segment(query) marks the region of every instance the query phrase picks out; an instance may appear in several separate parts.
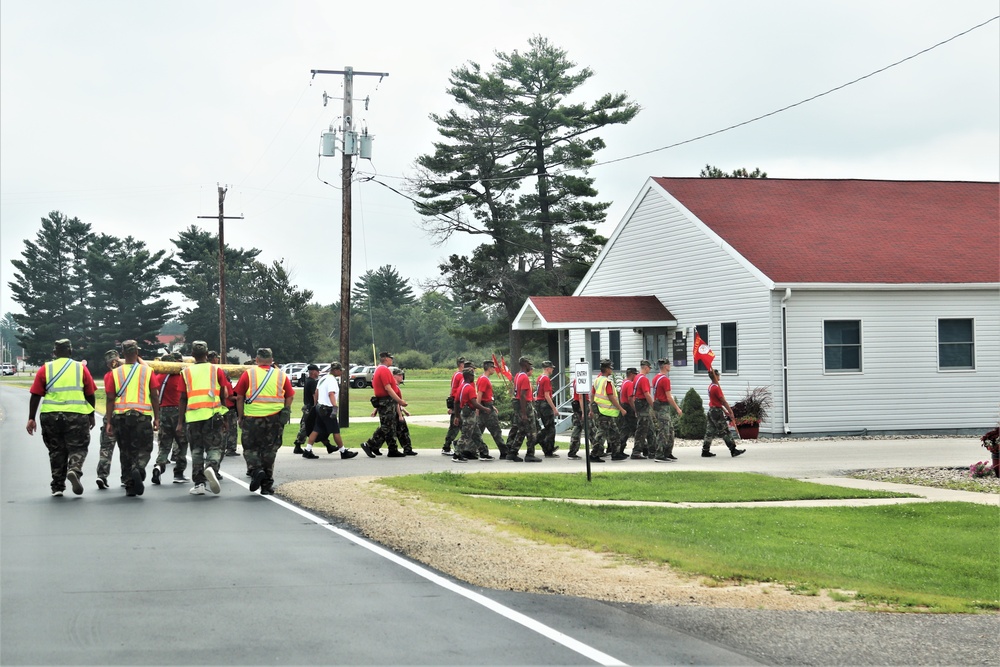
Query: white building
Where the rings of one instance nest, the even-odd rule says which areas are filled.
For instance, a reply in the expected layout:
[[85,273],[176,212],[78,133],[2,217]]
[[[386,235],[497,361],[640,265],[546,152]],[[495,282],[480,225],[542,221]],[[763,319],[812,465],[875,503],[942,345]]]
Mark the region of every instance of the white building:
[[1000,188],[997,183],[830,180],[654,178],[648,180],[572,297],[530,297],[513,325],[518,329],[559,329],[562,364],[611,357],[617,373],[645,358],[671,357],[673,392],[678,401],[692,385],[707,397],[707,374],[691,365],[691,349],[695,329],[713,347],[727,397],[734,403],[749,385],[770,387],[775,405],[761,435],[935,432],[980,433],[997,424],[1000,391]]

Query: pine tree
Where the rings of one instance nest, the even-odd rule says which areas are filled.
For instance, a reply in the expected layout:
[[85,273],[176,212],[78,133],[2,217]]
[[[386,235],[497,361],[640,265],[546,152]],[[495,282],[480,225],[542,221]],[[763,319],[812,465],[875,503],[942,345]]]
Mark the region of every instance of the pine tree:
[[686,393],[680,406],[683,414],[678,419],[678,436],[685,439],[701,439],[705,436],[707,425],[707,417],[703,407],[703,401],[697,390],[692,387]]

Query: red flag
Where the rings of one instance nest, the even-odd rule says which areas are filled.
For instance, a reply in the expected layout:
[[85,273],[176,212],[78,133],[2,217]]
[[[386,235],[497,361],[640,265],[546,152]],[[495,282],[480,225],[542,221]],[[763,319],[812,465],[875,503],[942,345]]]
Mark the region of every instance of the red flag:
[[512,374],[508,369],[506,365],[505,360],[503,355],[501,355],[499,369],[500,367],[500,373],[509,380],[512,380]]
[[696,363],[700,361],[707,369],[711,369],[715,354],[706,342],[702,340],[699,333],[696,330],[695,334],[693,355]]

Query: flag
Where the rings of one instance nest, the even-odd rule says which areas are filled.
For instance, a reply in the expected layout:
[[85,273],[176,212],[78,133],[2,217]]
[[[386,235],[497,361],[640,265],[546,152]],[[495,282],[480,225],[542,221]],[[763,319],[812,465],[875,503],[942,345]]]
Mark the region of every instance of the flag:
[[[505,360],[503,355],[501,355],[500,362],[498,366],[499,372],[508,380],[512,380],[512,374],[508,369],[506,365]],[[495,355],[494,358],[495,361]]]
[[709,346],[701,339],[700,335],[696,330],[695,334],[693,356],[696,363],[700,361],[707,369],[711,369],[715,354]]

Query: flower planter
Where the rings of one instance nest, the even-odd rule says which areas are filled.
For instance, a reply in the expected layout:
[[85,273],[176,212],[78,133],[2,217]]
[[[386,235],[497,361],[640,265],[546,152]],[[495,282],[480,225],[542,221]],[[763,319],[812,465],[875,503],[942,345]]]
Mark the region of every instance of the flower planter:
[[737,428],[741,439],[757,439],[759,434],[759,424],[741,424],[737,426]]

